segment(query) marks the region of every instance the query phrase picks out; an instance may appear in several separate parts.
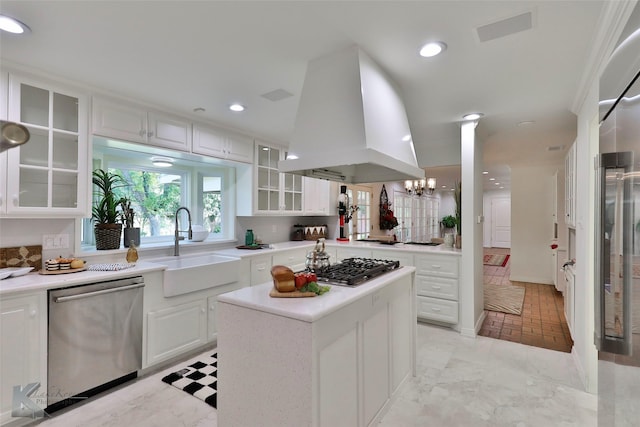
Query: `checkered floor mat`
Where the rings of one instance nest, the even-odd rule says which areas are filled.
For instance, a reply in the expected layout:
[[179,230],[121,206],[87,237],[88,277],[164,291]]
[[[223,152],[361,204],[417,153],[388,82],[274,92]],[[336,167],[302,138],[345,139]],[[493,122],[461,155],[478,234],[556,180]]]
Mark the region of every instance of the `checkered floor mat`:
[[217,352],[211,356],[201,361],[196,362],[183,369],[165,376],[162,381],[186,392],[202,400],[211,406],[217,408]]

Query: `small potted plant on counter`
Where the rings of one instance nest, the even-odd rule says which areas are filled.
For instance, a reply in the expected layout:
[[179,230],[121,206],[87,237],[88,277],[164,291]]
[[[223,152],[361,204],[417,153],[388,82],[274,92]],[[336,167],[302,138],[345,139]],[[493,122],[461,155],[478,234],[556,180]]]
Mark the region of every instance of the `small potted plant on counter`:
[[126,198],[121,199],[122,221],[124,225],[124,246],[129,247],[132,241],[135,247],[138,247],[140,244],[140,227],[134,227],[134,217],[135,215],[134,210],[131,206],[131,201]]
[[122,215],[118,208],[121,206],[121,199],[113,192],[116,188],[126,186],[127,182],[118,174],[109,172],[102,169],[95,169],[92,174],[92,181],[95,188],[95,202],[92,208],[92,220],[95,225],[94,229],[96,242],[96,250],[118,249],[120,246],[122,227],[122,223],[118,222]]

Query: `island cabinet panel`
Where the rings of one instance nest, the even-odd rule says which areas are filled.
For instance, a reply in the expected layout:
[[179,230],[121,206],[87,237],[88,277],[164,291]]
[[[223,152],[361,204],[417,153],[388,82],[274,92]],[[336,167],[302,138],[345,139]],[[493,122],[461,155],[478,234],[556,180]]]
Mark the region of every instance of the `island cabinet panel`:
[[363,349],[364,353],[363,368],[363,386],[364,415],[365,423],[369,424],[388,399],[390,391],[389,386],[389,347],[388,343],[389,337],[389,326],[388,308],[384,307],[363,322]]
[[352,329],[323,348],[319,350],[318,355],[319,374],[318,381],[319,388],[318,415],[318,425],[324,427],[331,427],[341,425],[358,426],[358,372],[357,331],[355,325]]
[[227,426],[266,425],[289,426],[350,426],[361,427],[377,424],[386,411],[399,387],[411,374],[415,375],[415,302],[414,267],[406,267],[373,280],[356,288],[333,287],[327,294],[313,298],[300,298],[295,301],[267,297],[271,284],[267,283],[219,296],[218,305],[218,423]]

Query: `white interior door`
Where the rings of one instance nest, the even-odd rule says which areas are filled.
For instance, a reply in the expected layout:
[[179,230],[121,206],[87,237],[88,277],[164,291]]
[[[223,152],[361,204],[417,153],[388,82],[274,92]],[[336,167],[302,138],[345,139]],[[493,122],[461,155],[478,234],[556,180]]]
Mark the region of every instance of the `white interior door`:
[[491,236],[491,247],[510,248],[511,240],[511,217],[510,212],[511,205],[510,198],[494,198],[491,203],[492,213]]

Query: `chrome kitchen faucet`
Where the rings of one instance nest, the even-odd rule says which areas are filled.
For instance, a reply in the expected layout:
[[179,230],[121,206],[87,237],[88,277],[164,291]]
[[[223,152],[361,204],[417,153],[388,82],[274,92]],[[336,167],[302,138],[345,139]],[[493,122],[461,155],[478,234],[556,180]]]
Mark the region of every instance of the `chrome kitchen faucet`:
[[[183,240],[185,238],[178,233],[184,232],[188,232],[188,238],[191,239],[192,237],[192,232],[191,215],[189,209],[186,207],[181,207],[176,210],[175,215],[175,222],[174,245],[174,256],[179,256],[179,240]],[[179,230],[179,212],[182,210],[186,210],[188,217],[188,224],[189,222],[188,230]]]

